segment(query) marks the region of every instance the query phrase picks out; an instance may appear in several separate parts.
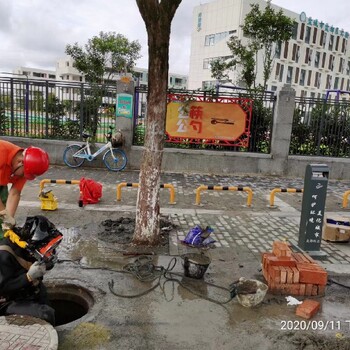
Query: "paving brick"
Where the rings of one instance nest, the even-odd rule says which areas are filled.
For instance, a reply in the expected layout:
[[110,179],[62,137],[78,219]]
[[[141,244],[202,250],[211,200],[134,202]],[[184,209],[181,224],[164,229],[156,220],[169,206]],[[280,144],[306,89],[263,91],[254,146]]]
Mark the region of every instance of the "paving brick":
[[313,264],[297,263],[297,268],[299,271],[299,280],[300,282],[309,284],[326,285],[327,283],[328,275],[327,273],[323,268],[316,264]]
[[318,311],[320,308],[320,304],[318,301],[310,299],[307,299],[303,301],[302,304],[298,305],[296,309],[296,315],[304,318],[309,319],[313,317]]

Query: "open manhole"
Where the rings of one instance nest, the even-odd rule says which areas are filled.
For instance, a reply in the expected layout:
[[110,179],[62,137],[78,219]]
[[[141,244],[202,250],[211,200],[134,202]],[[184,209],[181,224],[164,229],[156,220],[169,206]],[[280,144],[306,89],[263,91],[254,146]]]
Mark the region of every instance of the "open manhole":
[[55,310],[56,323],[56,327],[59,326],[68,324],[81,318],[85,316],[89,311],[94,304],[94,299],[90,291],[83,287],[73,284],[64,284],[66,283],[58,284],[53,283],[49,284],[46,284],[49,298],[51,305]]

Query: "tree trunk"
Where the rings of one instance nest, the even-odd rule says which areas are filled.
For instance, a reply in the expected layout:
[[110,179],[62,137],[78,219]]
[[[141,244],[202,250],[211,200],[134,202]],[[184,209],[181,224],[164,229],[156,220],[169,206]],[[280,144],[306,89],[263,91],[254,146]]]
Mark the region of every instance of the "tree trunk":
[[140,170],[135,229],[133,243],[147,245],[156,245],[159,241],[160,231],[160,227],[159,223],[160,219],[159,196],[160,190],[160,177],[164,143],[166,111],[167,103],[167,88],[170,32],[171,24],[174,15],[178,7],[182,0],[136,0],[141,15],[145,23],[148,36],[148,51],[149,55],[148,76],[148,86],[146,130],[144,150]]

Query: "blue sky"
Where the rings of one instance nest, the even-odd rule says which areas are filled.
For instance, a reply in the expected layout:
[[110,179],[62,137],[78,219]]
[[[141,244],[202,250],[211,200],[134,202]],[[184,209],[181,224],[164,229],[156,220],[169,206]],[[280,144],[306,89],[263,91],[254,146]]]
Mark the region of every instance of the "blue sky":
[[[147,68],[147,37],[144,24],[134,0],[7,0],[0,0],[0,71],[10,72],[18,66],[27,66],[48,69],[54,69],[57,58],[64,57],[65,46],[77,42],[81,45],[85,44],[87,40],[102,31],[106,32],[111,31],[125,35],[131,40],[138,40],[142,46],[142,57],[138,62],[137,66]],[[170,47],[170,71],[174,73],[188,74],[191,32],[192,28],[192,13],[193,7],[211,0],[183,0],[173,20]],[[343,0],[335,0],[331,2],[323,0],[272,0],[272,3],[289,9],[298,13],[304,11],[307,15],[333,25],[350,32],[350,25],[348,18],[350,11],[350,2]]]

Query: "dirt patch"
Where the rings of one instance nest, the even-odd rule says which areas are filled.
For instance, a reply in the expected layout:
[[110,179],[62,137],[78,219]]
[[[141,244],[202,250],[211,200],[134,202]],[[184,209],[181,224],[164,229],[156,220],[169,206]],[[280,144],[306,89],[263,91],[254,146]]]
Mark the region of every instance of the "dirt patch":
[[[136,249],[136,245],[132,245],[132,239],[134,234],[135,226],[135,218],[121,217],[115,220],[108,219],[101,222],[99,229],[98,238],[106,242],[119,244],[126,245],[130,248]],[[168,243],[169,233],[177,227],[166,218],[162,217],[160,220],[160,242],[158,246],[159,247],[168,247]],[[152,247],[153,249],[157,247]]]

